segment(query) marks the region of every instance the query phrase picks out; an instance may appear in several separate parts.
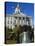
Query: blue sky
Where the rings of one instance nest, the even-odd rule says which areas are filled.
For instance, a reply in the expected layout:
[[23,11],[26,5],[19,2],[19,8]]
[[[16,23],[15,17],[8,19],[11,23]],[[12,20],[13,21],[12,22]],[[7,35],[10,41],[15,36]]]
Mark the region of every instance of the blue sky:
[[35,3],[34,5],[34,26],[35,24]]
[[33,18],[34,16],[34,4],[32,3],[24,3],[12,2],[6,2],[6,14],[12,14],[16,11],[15,10],[16,7],[18,3],[19,4],[20,10],[21,12],[30,16],[32,16],[33,23],[34,22]]

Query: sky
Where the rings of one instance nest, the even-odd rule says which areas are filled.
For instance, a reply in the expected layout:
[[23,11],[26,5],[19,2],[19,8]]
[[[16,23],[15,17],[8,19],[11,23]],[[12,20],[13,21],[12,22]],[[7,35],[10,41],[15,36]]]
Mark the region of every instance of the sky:
[[15,11],[15,9],[19,3],[19,5],[20,11],[24,14],[31,16],[32,16],[33,24],[34,22],[34,4],[32,3],[23,3],[19,2],[21,3],[15,2],[6,2],[6,6],[5,4],[6,8],[6,14],[13,14]]
[[34,26],[35,24],[35,3],[34,5]]

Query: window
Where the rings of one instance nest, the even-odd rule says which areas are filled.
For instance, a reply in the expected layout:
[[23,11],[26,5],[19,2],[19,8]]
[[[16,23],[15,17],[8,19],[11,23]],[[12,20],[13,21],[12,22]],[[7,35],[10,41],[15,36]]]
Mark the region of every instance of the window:
[[21,19],[21,17],[18,18]]
[[30,25],[30,21],[28,21],[29,26]]
[[13,24],[16,24],[16,20],[14,20]]
[[18,18],[16,17],[15,17],[16,19]]
[[8,19],[8,23],[9,25],[9,21]]
[[23,16],[23,21],[25,19]]
[[26,17],[26,21],[29,21],[29,19],[30,18]]

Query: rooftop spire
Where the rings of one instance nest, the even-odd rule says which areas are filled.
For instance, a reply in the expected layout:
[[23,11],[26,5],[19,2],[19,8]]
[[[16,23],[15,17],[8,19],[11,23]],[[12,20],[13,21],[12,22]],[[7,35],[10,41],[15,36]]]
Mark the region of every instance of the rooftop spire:
[[15,10],[15,13],[20,13],[19,3],[18,5],[17,3],[17,6]]
[[17,8],[19,8],[19,4],[17,4]]

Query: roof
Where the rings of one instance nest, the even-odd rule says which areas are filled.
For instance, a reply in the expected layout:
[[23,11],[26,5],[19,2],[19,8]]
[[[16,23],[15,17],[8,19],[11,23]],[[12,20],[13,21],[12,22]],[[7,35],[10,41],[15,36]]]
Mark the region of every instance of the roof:
[[19,13],[14,13],[12,14],[6,14],[6,17],[27,17],[32,18],[32,16],[28,16],[28,15],[22,13],[18,14]]

